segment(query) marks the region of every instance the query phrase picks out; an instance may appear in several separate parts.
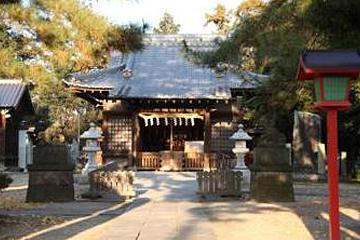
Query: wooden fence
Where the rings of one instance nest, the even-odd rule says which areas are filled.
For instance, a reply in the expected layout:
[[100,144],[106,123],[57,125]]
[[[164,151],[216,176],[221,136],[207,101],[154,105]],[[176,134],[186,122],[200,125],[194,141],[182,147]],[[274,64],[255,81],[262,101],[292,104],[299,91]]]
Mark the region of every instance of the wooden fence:
[[145,170],[157,170],[161,167],[160,162],[160,156],[159,152],[142,152],[141,151],[140,156],[137,160],[137,165],[138,169]]
[[236,197],[241,196],[241,184],[242,176],[241,172],[235,172],[228,168],[205,172],[197,172],[197,180],[199,189],[198,194],[205,197],[213,196],[216,197],[222,197],[227,196]]
[[203,170],[204,168],[204,154],[202,153],[186,153],[184,158],[183,167],[184,170]]
[[[137,160],[137,164],[136,165],[139,170],[159,170],[167,167],[165,166],[170,161],[164,161],[170,159],[160,152],[142,152]],[[204,154],[200,153],[187,153],[182,155],[182,157],[178,156],[174,159],[180,161],[178,170],[182,170],[186,171],[191,170],[203,170],[204,166]]]
[[[136,165],[139,170],[161,170],[162,168],[166,168],[165,164],[169,164],[165,155],[160,152],[141,152],[137,161]],[[204,153],[183,153],[182,157],[177,156],[174,160],[181,161],[177,170],[188,171],[195,171],[204,170]],[[210,153],[210,169],[213,170],[225,168],[233,168],[236,163],[234,156],[220,152]]]

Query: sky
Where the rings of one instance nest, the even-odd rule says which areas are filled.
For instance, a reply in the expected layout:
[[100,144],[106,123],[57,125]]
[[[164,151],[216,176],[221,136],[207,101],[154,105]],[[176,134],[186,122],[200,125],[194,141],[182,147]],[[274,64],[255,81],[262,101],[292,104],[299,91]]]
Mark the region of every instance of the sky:
[[142,19],[152,27],[157,27],[165,11],[166,12],[170,13],[174,18],[175,23],[180,24],[180,33],[216,33],[215,25],[210,25],[204,28],[205,20],[205,14],[213,12],[218,3],[222,3],[228,10],[233,9],[239,5],[243,0],[225,0],[221,1],[217,0],[93,0],[92,3],[95,11],[108,18],[111,22],[122,25],[133,23],[142,24]]

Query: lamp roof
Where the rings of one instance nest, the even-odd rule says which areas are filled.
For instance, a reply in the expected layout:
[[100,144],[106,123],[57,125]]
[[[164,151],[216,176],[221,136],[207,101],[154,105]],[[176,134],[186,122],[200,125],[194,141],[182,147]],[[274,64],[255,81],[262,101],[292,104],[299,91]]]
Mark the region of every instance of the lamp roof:
[[301,55],[298,68],[297,77],[298,80],[310,80],[320,75],[347,75],[352,79],[356,79],[360,71],[360,55],[359,51],[355,50],[335,50],[330,51],[320,50],[314,51],[307,51]]
[[238,131],[237,131],[228,139],[235,140],[252,140],[252,137],[251,137],[245,132],[243,128],[244,128],[243,124],[239,124],[238,127],[239,127]]
[[82,139],[98,139],[102,137],[102,133],[97,129],[95,124],[94,123],[90,123],[90,128],[86,131],[79,137]]

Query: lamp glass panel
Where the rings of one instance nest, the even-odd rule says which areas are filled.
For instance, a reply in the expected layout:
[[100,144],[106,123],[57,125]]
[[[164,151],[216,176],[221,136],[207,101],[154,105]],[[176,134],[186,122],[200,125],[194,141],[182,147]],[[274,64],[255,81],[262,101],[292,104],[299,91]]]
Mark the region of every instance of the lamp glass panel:
[[319,102],[321,99],[320,84],[320,79],[315,79],[314,84],[315,92],[315,96],[316,102]]
[[323,80],[324,90],[324,100],[327,101],[344,101],[346,97],[346,96],[348,77],[344,76],[324,76]]

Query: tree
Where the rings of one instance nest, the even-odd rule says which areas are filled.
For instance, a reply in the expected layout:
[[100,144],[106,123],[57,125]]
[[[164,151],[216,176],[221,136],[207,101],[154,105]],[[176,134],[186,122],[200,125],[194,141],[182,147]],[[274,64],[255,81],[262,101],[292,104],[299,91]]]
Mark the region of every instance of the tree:
[[[256,0],[247,0],[236,10],[238,18],[236,24],[232,29],[232,34],[222,43],[216,51],[201,55],[204,62],[215,67],[219,62],[234,66],[234,69],[252,71],[270,75],[269,80],[262,83],[255,95],[244,96],[241,104],[249,110],[247,115],[252,122],[265,126],[271,123],[291,141],[293,121],[293,110],[313,111],[312,106],[313,100],[309,83],[299,82],[295,80],[299,56],[303,52],[308,49],[314,49],[359,48],[360,26],[358,15],[360,8],[360,2],[356,0],[339,1],[331,0],[271,0],[265,3],[261,3]],[[360,143],[356,140],[360,126],[360,89],[358,81],[353,87],[351,93],[352,109],[344,113],[342,132],[344,141],[340,141],[341,148],[349,152],[350,158],[360,154]]]
[[142,48],[142,28],[135,26],[122,27],[110,24],[105,18],[95,14],[91,9],[81,4],[76,0],[36,0],[29,9],[16,2],[7,4],[0,3],[0,62],[0,78],[15,78],[22,79],[26,82],[32,82],[35,86],[31,93],[35,108],[36,114],[34,122],[41,131],[39,135],[46,141],[55,142],[61,142],[70,141],[77,133],[76,117],[74,111],[78,106],[89,109],[83,118],[85,123],[91,120],[96,121],[97,117],[96,110],[86,102],[73,96],[62,84],[62,79],[66,78],[72,72],[85,72],[93,68],[100,68],[105,67],[109,59],[109,50],[117,50],[124,52],[135,51]]
[[217,27],[217,31],[222,34],[225,34],[229,32],[230,30],[230,15],[226,10],[225,6],[221,4],[218,4],[214,10],[214,13],[210,14],[206,14],[206,21],[205,25],[206,27],[209,23],[213,23]]
[[180,28],[180,24],[175,24],[173,17],[171,14],[165,12],[162,19],[159,23],[159,24],[158,28],[154,28],[154,33],[159,34],[175,34],[179,32]]

